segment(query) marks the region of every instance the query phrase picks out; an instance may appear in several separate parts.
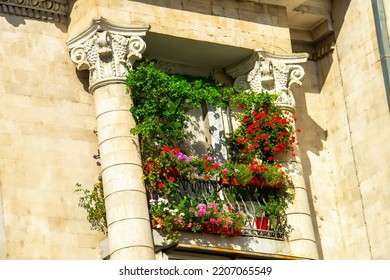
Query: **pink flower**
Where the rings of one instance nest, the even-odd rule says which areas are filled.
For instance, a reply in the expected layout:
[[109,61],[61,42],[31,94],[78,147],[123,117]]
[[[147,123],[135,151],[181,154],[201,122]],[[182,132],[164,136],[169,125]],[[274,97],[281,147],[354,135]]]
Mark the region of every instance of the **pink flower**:
[[217,208],[217,204],[215,202],[211,202],[210,204],[209,202],[207,206],[212,209],[216,209]]

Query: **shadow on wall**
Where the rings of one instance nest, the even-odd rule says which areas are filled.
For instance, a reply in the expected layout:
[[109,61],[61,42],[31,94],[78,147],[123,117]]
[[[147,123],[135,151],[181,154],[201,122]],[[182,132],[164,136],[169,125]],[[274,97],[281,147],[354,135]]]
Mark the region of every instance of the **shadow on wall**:
[[[297,106],[296,110],[297,120],[297,127],[303,130],[302,136],[298,134],[298,137],[300,144],[299,146],[303,170],[303,174],[308,195],[309,199],[309,203],[313,226],[317,244],[319,259],[324,259],[323,255],[320,234],[319,235],[318,224],[316,218],[316,213],[313,202],[314,197],[311,189],[310,178],[312,171],[311,163],[309,156],[309,152],[319,156],[324,147],[323,146],[323,142],[327,140],[327,130],[323,129],[308,113],[306,97],[305,96],[305,92],[309,92],[319,94],[319,90],[318,87],[312,86],[305,86],[305,80],[302,87],[296,87],[293,91]],[[310,61],[304,65],[306,73],[316,72],[316,66],[314,62],[309,66]],[[307,67],[311,67],[314,68],[309,70]]]
[[58,28],[61,32],[66,33],[67,34],[69,17],[67,16],[66,22],[58,22],[51,20],[45,20],[41,18],[36,18],[21,14],[17,15],[18,14],[5,13],[5,11],[0,10],[0,17],[4,17],[8,23],[15,27],[19,27],[21,25],[26,25],[28,21],[32,21],[49,22]]
[[[166,8],[185,11],[202,14],[228,18],[239,20],[259,23],[269,25],[275,25],[275,16],[281,15],[285,16],[285,8],[280,6],[258,3],[250,1],[238,1],[234,0],[226,1],[199,0],[195,1],[183,0],[172,1],[160,0],[133,0],[133,2],[138,2],[150,5],[158,6]],[[286,28],[288,25],[287,21],[278,21],[278,25],[284,24]],[[265,18],[265,14],[270,16],[266,17]]]

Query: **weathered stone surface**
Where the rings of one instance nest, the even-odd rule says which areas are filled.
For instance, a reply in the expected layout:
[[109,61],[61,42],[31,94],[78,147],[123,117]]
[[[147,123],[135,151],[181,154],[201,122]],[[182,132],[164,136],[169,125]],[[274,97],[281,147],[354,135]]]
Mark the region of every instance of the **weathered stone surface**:
[[[320,259],[389,259],[390,191],[389,134],[390,122],[371,5],[371,1],[333,1],[332,16],[335,36],[314,46],[302,45],[298,38],[310,42],[317,33],[289,31],[291,21],[284,7],[254,3],[259,1],[202,1],[198,0],[178,1],[131,1],[111,0],[107,1],[85,0],[72,1],[68,27],[64,22],[65,10],[38,7],[50,1],[4,1],[0,2],[0,49],[2,66],[0,70],[0,183],[0,258],[17,259],[100,259],[97,247],[103,236],[90,231],[85,211],[77,206],[79,196],[73,192],[76,181],[91,187],[99,172],[92,159],[99,145],[93,131],[96,127],[95,105],[92,96],[88,92],[88,77],[82,73],[77,73],[70,59],[66,42],[70,36],[79,33],[98,15],[125,24],[145,24],[151,26],[150,32],[177,37],[250,49],[262,48],[274,53],[289,53],[293,51],[312,51],[312,59],[303,65],[306,75],[301,87],[293,88],[298,126],[303,130],[299,137],[304,180],[310,201],[304,208],[310,207]],[[112,127],[108,121],[102,124],[104,131],[101,137],[109,137]],[[108,180],[118,180],[115,184],[128,184],[129,180],[122,181],[114,176]],[[291,253],[290,248],[284,246],[278,251],[284,254]],[[390,15],[390,1],[384,1],[386,13]],[[304,11],[315,17],[314,11],[305,6]],[[106,99],[108,108],[118,101]],[[278,249],[270,244],[266,252]],[[97,115],[107,109],[96,108]],[[51,1],[65,6],[66,1]],[[112,213],[115,218],[124,213]],[[24,4],[17,7],[16,2]]]

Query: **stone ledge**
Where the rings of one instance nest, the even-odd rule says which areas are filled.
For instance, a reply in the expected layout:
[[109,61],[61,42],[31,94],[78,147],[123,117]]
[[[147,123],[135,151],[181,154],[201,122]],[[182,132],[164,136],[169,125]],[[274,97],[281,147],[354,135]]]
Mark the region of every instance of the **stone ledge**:
[[47,21],[60,22],[65,23],[67,19],[68,11],[68,0],[48,0],[44,1],[32,0],[0,0],[0,13],[10,14],[11,15],[20,16],[38,19]]
[[[182,232],[177,249],[195,250],[202,251],[207,254],[208,253],[216,252],[244,256],[255,258],[262,257],[282,259],[299,259],[300,257],[292,256],[289,247],[288,241],[276,240],[271,239],[246,236],[226,237],[222,237],[219,235],[196,233],[188,232]],[[153,230],[153,238],[155,243],[156,251],[160,248],[164,248],[168,246],[164,243],[164,238],[165,234],[162,232],[157,230]]]

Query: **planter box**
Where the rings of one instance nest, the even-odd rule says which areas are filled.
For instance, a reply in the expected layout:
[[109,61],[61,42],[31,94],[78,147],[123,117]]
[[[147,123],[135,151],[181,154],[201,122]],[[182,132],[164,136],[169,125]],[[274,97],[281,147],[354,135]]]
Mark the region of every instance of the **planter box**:
[[256,228],[262,230],[268,230],[268,227],[269,217],[256,217]]

